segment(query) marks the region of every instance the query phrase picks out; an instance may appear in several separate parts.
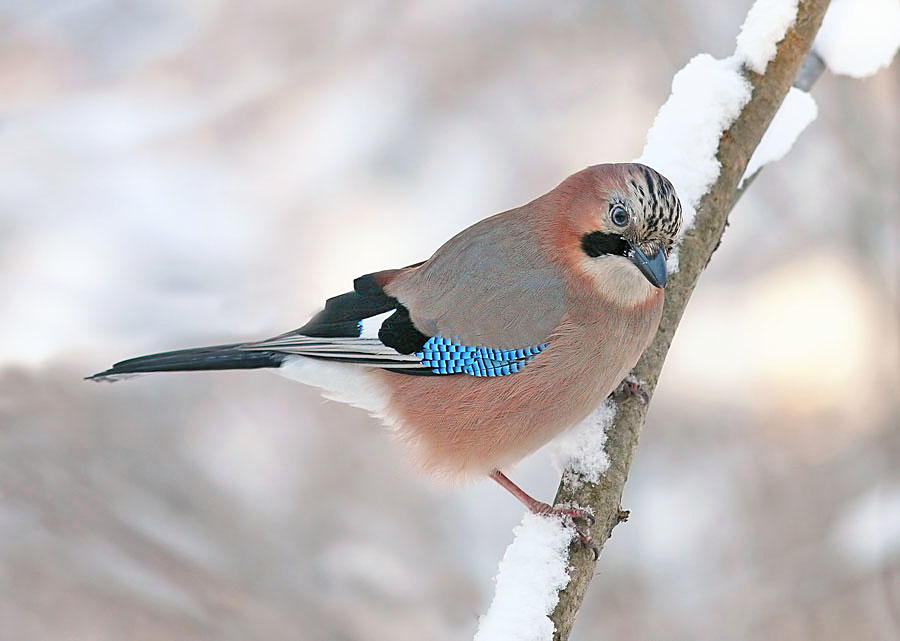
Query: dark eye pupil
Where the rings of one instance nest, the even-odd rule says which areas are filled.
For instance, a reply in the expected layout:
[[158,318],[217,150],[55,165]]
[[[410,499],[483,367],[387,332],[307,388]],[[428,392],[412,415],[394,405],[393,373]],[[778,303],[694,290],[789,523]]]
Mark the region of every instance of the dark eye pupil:
[[628,214],[624,208],[620,207],[616,207],[613,211],[611,217],[613,223],[618,226],[625,226],[628,222],[629,218]]

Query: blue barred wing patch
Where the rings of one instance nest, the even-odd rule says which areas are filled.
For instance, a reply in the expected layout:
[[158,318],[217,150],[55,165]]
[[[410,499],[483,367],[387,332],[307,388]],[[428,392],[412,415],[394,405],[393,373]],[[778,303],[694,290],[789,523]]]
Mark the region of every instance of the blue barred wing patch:
[[546,347],[547,343],[521,349],[507,350],[466,346],[449,339],[437,336],[429,338],[425,343],[421,351],[414,353],[426,367],[430,367],[434,374],[468,374],[473,376],[488,377],[502,376],[517,373],[539,353]]

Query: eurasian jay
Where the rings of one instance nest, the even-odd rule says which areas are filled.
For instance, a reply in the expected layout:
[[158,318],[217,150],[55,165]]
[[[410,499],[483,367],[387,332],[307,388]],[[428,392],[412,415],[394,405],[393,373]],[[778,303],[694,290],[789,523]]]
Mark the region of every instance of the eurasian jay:
[[363,275],[353,282],[353,291],[328,299],[323,310],[298,329],[267,340],[175,351],[133,358],[89,378],[99,380],[144,372],[271,368],[288,377],[322,389],[326,396],[361,407],[384,421],[413,452],[423,469],[452,479],[489,475],[536,513],[588,518],[582,510],[556,510],[526,494],[501,472],[583,419],[624,380],[656,333],[663,306],[667,256],[677,239],[681,228],[681,206],[672,184],[655,170],[640,164],[606,164],[589,167],[571,176],[550,192],[523,206],[486,218],[455,235],[423,263]]

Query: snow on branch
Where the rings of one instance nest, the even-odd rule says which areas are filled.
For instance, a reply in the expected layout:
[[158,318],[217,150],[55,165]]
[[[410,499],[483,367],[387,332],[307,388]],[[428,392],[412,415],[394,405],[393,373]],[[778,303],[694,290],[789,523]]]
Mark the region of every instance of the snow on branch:
[[575,529],[556,517],[547,518],[526,513],[520,525],[513,530],[514,541],[506,550],[497,575],[495,596],[487,613],[481,620],[474,641],[529,641],[552,638],[555,626],[548,616],[558,602],[559,592],[569,583],[568,566],[568,548]]
[[735,57],[749,69],[763,75],[770,60],[775,57],[777,44],[783,39],[789,28],[796,20],[798,8],[798,0],[757,0],[749,10],[736,41]]
[[765,165],[781,159],[788,153],[799,136],[812,121],[817,117],[818,109],[814,99],[805,91],[792,87],[787,95],[760,143],[753,153],[741,181],[741,185],[749,178],[754,175]]
[[569,477],[571,483],[598,483],[609,466],[609,459],[605,451],[606,431],[612,424],[615,417],[616,408],[611,399],[602,404],[576,428],[559,438],[554,448],[554,459],[557,464]]
[[[814,49],[832,72],[859,78],[871,75],[890,64],[900,47],[900,3],[895,0],[832,0],[814,44]],[[799,136],[817,117],[818,109],[814,100],[806,91],[792,87],[750,160],[741,182],[741,186],[764,166],[785,156]],[[749,68],[762,74],[766,66],[754,57],[770,49],[761,37],[754,46],[744,43],[744,56]],[[759,1],[753,7],[738,38],[738,51],[741,52],[742,40],[753,32],[764,33],[765,29],[761,24],[750,28],[754,12],[762,5],[780,4],[775,0],[765,2]],[[777,32],[783,37],[785,31],[779,25]],[[785,5],[783,9],[785,15],[789,12]],[[774,13],[776,7],[766,7]],[[776,47],[772,42],[771,51]],[[787,5],[792,2],[780,2]]]
[[815,49],[833,73],[860,78],[871,75],[890,64],[900,47],[900,3],[896,0],[833,0],[814,44]]
[[720,165],[716,155],[722,133],[727,129],[750,98],[752,87],[742,74],[740,65],[735,58],[719,60],[707,54],[698,54],[673,77],[671,95],[659,111],[648,133],[645,147],[641,156],[636,161],[654,168],[670,180],[679,196],[683,209],[684,231],[692,227],[698,202],[719,175]]

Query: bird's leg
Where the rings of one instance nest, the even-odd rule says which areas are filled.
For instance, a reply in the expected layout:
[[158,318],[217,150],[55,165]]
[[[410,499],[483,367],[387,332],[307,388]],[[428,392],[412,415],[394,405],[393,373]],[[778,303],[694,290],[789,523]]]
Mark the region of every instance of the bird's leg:
[[588,521],[591,525],[595,521],[594,516],[587,510],[575,508],[555,508],[548,504],[532,497],[519,487],[515,483],[499,470],[494,470],[489,476],[503,487],[527,507],[532,513],[543,516],[558,515]]
[[643,405],[649,404],[649,396],[638,379],[629,374],[610,395],[618,400],[635,397],[639,399]]
[[[534,514],[542,516],[561,516],[573,520],[577,519],[586,521],[591,526],[595,521],[594,516],[587,510],[576,508],[556,508],[529,495],[498,469],[490,473],[490,477],[520,501]],[[583,545],[593,552],[595,560],[599,557],[599,549],[588,532],[577,524],[573,523],[577,534]]]

